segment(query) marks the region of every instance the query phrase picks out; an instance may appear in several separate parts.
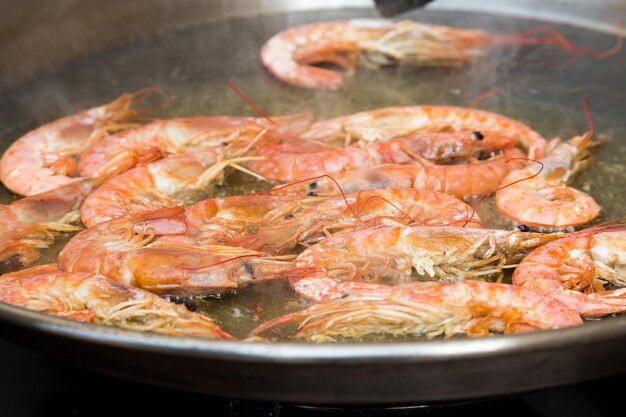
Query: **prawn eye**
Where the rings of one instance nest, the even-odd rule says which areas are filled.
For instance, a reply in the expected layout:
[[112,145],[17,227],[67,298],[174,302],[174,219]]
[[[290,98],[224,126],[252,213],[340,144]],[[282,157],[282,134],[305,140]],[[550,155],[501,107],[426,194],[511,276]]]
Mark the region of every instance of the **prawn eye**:
[[290,215],[287,215],[283,218],[286,220],[290,220],[294,218],[294,215],[292,214],[288,214]]
[[317,181],[315,181],[310,184],[309,183],[309,188],[312,190],[316,189],[318,185]]
[[310,191],[312,192],[307,193],[307,196],[312,197],[316,197],[317,195],[317,193]]
[[516,226],[516,229],[521,232],[529,232],[530,230],[529,226],[528,226],[524,224],[519,224],[521,225]]
[[471,135],[472,139],[474,139],[480,141],[484,139],[484,135],[482,132],[478,131],[474,131]]
[[197,303],[194,301],[190,300],[186,300],[184,303],[185,307],[190,311],[192,311],[192,312],[197,310]]

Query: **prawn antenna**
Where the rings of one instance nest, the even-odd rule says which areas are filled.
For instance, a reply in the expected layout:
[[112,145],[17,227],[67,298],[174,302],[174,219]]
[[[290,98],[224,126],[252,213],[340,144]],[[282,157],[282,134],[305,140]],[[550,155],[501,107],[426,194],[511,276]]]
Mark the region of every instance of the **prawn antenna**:
[[582,105],[585,117],[586,118],[589,129],[590,134],[593,136],[594,132],[595,132],[594,127],[594,125],[592,117],[588,107],[587,101],[587,97],[583,97],[582,100]]
[[225,84],[225,85],[233,91],[243,100],[256,112],[271,123],[276,126],[278,124],[273,120],[256,105],[242,92],[236,87],[234,82],[230,82]]
[[[161,86],[154,86],[148,87],[136,91],[131,94],[132,98],[131,97],[130,105],[135,108],[132,110],[139,115],[148,113],[168,106],[171,102],[171,98],[165,87]],[[139,105],[149,100],[153,96],[158,97],[154,103],[141,106]],[[145,118],[149,121],[153,118]]]
[[500,89],[496,87],[496,88],[491,89],[482,94],[472,101],[470,105],[467,107],[471,108],[475,108],[483,101],[496,94],[500,92]]
[[478,198],[471,204],[472,212],[462,227],[464,227],[472,220],[475,215],[476,211],[475,206],[484,198],[488,195],[495,192],[499,191],[512,186],[521,182],[530,180],[538,176],[542,172],[544,168],[544,164],[540,161],[528,158],[517,157],[519,158],[511,158],[504,161],[507,163],[518,160],[522,160],[527,161],[532,163],[536,163],[540,165],[540,167],[538,171],[532,175],[525,178],[519,179],[508,184],[499,187],[487,193],[484,193],[478,196]]
[[[502,35],[494,35],[486,37],[486,41],[493,44],[504,47],[508,46],[513,47],[520,45],[545,44],[557,46],[570,53],[575,55],[580,54],[596,59],[606,59],[618,53],[623,44],[623,36],[619,35],[619,31],[620,27],[616,20],[613,20],[617,35],[613,46],[605,51],[594,51],[576,44],[570,41],[557,30],[547,25],[539,26],[528,30],[510,34]],[[535,36],[539,34],[543,34],[547,36]]]

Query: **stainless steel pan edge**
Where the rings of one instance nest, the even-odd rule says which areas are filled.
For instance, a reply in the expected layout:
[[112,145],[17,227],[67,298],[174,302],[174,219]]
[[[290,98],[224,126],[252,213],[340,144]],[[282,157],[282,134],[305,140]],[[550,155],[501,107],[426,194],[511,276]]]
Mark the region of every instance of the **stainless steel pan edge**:
[[86,368],[113,375],[170,387],[236,398],[322,404],[392,404],[457,400],[522,392],[581,380],[581,374],[590,379],[626,370],[626,359],[620,339],[626,340],[626,318],[588,324],[584,327],[511,336],[398,343],[339,344],[253,343],[217,341],[146,334],[103,326],[84,324],[0,304],[0,326],[3,337]]

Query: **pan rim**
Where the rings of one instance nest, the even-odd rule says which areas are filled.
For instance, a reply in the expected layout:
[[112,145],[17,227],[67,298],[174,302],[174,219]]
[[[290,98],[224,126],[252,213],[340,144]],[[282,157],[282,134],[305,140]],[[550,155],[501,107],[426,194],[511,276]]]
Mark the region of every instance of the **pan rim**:
[[[254,342],[218,340],[186,336],[175,336],[129,330],[105,325],[78,322],[6,304],[0,302],[0,323],[9,322],[14,325],[66,339],[137,351],[149,351],[155,353],[208,359],[281,364],[339,364],[344,365],[386,363],[428,363],[461,360],[503,357],[511,355],[556,349],[574,344],[600,343],[615,338],[626,336],[626,317],[618,317],[575,327],[531,332],[523,334],[501,335],[490,337],[387,342],[354,342],[331,344],[324,344],[289,342]],[[5,338],[10,335],[1,333],[0,337]]]

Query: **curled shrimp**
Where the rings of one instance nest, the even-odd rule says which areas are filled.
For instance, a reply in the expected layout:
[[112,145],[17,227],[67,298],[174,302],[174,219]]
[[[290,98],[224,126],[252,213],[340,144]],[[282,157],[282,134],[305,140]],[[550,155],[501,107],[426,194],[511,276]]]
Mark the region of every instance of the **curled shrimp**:
[[335,174],[330,177],[326,176],[276,187],[273,192],[277,193],[308,194],[312,193],[319,196],[337,195],[340,189],[347,193],[370,189],[403,188],[413,188],[418,190],[437,191],[447,193],[459,198],[485,194],[492,192],[497,189],[507,174],[513,169],[521,168],[524,164],[520,159],[525,159],[523,152],[515,148],[506,148],[502,154],[480,161],[471,161],[467,164],[445,165],[429,165],[425,166],[386,164],[373,167],[350,170]]
[[79,233],[71,239],[61,252],[58,259],[59,269],[66,271],[100,273],[114,280],[160,294],[179,295],[199,295],[236,288],[242,283],[267,280],[262,269],[282,265],[282,262],[260,259],[265,255],[249,249],[226,246],[223,242],[237,239],[247,233],[247,228],[253,226],[269,211],[292,200],[290,196],[262,196],[250,195],[205,200],[185,208],[177,207],[133,214],[96,225]]
[[220,339],[233,339],[233,337],[218,327],[214,322],[204,315],[192,312],[183,306],[168,302],[151,293],[116,282],[98,274],[55,271],[54,264],[18,272],[20,273],[0,275],[0,301],[33,310],[76,320],[115,326],[138,331],[149,331],[169,335],[202,337]]
[[533,251],[522,261],[515,271],[512,278],[515,285],[551,294],[586,317],[597,317],[615,313],[626,313],[626,288],[605,290],[605,285],[626,286],[626,232],[622,230],[612,230],[604,231],[602,226],[575,233],[562,239],[552,242]]
[[561,229],[586,223],[598,216],[601,208],[591,196],[565,184],[584,162],[587,155],[587,148],[595,144],[591,139],[591,132],[581,136],[577,136],[566,142],[554,142],[548,155],[541,159],[542,169],[537,175],[537,169],[533,164],[521,169],[510,172],[503,181],[504,187],[496,192],[496,205],[500,213],[518,223],[550,229]]
[[375,285],[357,285],[345,292],[343,297],[323,304],[315,305],[304,310],[276,318],[261,325],[252,331],[253,336],[278,326],[294,322],[300,323],[294,337],[319,342],[334,341],[338,338],[357,338],[370,335],[420,335],[427,338],[442,336],[449,337],[462,334],[470,336],[483,336],[493,333],[517,333],[543,329],[554,329],[582,325],[582,320],[578,314],[546,294],[509,285],[474,281],[464,281],[450,284],[429,284],[419,283],[394,287]]
[[136,113],[130,108],[138,98],[139,93],[134,95],[125,93],[110,103],[61,118],[38,128],[24,135],[9,147],[0,160],[0,178],[8,189],[20,195],[30,195],[50,190],[74,181],[77,169],[76,158],[91,145],[102,138],[106,131],[124,126]]
[[277,78],[288,83],[304,87],[333,90],[340,88],[343,82],[341,74],[331,70],[314,67],[308,64],[324,62],[333,63],[351,71],[355,69],[359,57],[367,64],[375,66],[387,65],[397,63],[443,66],[452,66],[472,61],[486,52],[482,49],[474,47],[476,40],[487,35],[483,32],[477,30],[457,29],[448,27],[422,24],[411,21],[394,22],[383,20],[374,20],[356,19],[354,20],[318,23],[292,28],[279,33],[266,42],[260,53],[262,64]]
[[479,155],[509,147],[515,143],[512,139],[495,134],[478,132],[438,132],[426,134],[417,134],[388,141],[379,141],[361,146],[351,146],[314,152],[307,145],[297,152],[293,152],[295,144],[289,143],[286,150],[284,143],[274,142],[264,147],[257,154],[260,159],[247,164],[248,168],[267,179],[279,182],[295,181],[325,174],[333,174],[351,169],[364,168],[387,163],[398,164],[413,164],[422,165],[430,160],[435,161]]
[[464,279],[482,279],[501,276],[504,267],[516,263],[533,248],[557,238],[562,235],[442,226],[417,226],[409,227],[397,225],[393,222],[383,222],[391,225],[372,228],[328,238],[302,252],[292,263],[292,269],[280,272],[284,277],[288,277],[292,286],[300,295],[318,302],[332,299],[342,295],[340,289],[342,283],[356,281],[387,284],[399,284],[420,280],[436,280],[452,282]]
[[423,191],[411,189],[389,189],[385,190],[368,190],[342,196],[330,198],[311,197],[304,200],[297,200],[279,207],[267,213],[259,223],[258,231],[231,244],[274,254],[280,254],[298,245],[310,246],[336,233],[345,233],[379,224],[384,219],[392,219],[403,224],[420,225],[443,225],[477,227],[483,227],[479,217],[474,215],[471,222],[467,221],[474,209],[462,201],[444,193]]
[[195,153],[231,144],[252,144],[270,132],[275,134],[282,131],[295,132],[305,129],[310,123],[310,115],[305,114],[272,118],[271,121],[264,118],[213,116],[204,116],[185,118],[156,120],[145,125],[110,135],[92,146],[82,154],[78,164],[78,173],[84,177],[99,176],[121,164],[128,158],[136,158],[139,164],[147,163],[171,154]]
[[362,145],[377,141],[386,141],[396,138],[422,133],[445,132],[476,132],[474,137],[480,141],[483,132],[510,138],[519,143],[526,149],[530,159],[540,159],[543,155],[548,142],[540,134],[521,122],[497,113],[470,108],[447,106],[424,105],[422,106],[400,106],[383,108],[330,119],[315,123],[300,136],[306,140],[335,145],[350,144]]

